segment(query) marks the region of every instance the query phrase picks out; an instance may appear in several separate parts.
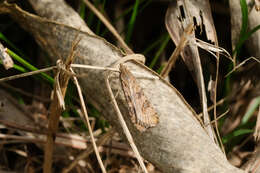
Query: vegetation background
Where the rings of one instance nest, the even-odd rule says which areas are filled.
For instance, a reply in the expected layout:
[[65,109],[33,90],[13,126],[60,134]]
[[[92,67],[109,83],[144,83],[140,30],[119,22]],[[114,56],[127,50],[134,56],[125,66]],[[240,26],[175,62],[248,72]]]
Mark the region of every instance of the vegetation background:
[[[256,123],[259,114],[260,94],[260,83],[259,78],[260,74],[259,61],[250,59],[228,77],[224,76],[234,68],[233,62],[221,56],[219,70],[218,94],[217,99],[218,103],[217,115],[221,115],[229,110],[225,115],[218,119],[221,137],[227,157],[234,166],[241,167],[253,152],[257,144],[253,134],[257,137],[258,127]],[[171,1],[165,0],[152,0],[118,1],[94,0],[93,4],[111,23],[117,30],[134,52],[143,54],[146,58],[146,65],[159,74],[176,47],[167,31],[165,24],[165,15]],[[0,100],[3,109],[9,103],[9,97],[18,108],[23,107],[23,111],[33,117],[33,121],[46,123],[51,102],[50,97],[52,92],[54,80],[54,72],[50,72],[40,75],[35,75],[6,82],[0,82],[1,95]],[[14,68],[7,70],[1,65],[0,69],[0,78],[35,70],[54,65],[46,53],[38,45],[32,36],[7,15],[0,14],[0,40],[14,61]],[[5,118],[1,118],[0,132],[2,140],[0,144],[1,148],[0,171],[35,172],[41,172],[43,160],[43,147],[38,140],[29,139],[25,129],[20,129],[16,126],[7,126]],[[248,24],[248,16],[253,7],[247,5],[245,0],[240,0],[241,18],[237,18],[242,24],[239,29],[240,35],[232,50],[232,41],[231,32],[235,29],[231,27],[230,4],[227,0],[210,0],[212,15],[220,47],[226,49],[236,60],[237,65],[252,56],[257,56],[246,46],[248,38],[258,36],[258,26],[250,30]],[[99,150],[108,172],[135,172],[139,170],[139,165],[129,147],[117,134]],[[197,85],[189,70],[181,58],[178,58],[168,77],[169,82],[183,95],[185,99],[199,115],[202,111]],[[80,107],[79,100],[75,96],[77,92],[74,84],[70,81],[65,99],[66,109],[62,114],[59,132],[74,134],[86,137],[89,144],[88,129],[80,118]],[[113,44],[118,45],[117,41],[107,28],[85,4],[84,2],[79,0],[73,1],[68,0],[67,2],[82,18],[93,32]],[[54,172],[59,172],[71,162],[71,160],[83,151],[72,147],[57,147],[57,151],[55,151],[53,168]],[[88,103],[87,107],[95,137],[99,139],[111,126],[95,108],[95,106]],[[211,76],[216,75],[216,60],[207,51],[199,49],[206,87],[211,80]],[[76,166],[73,172],[100,172],[94,152]],[[10,1],[19,5],[22,9],[31,13],[35,12],[28,1]],[[204,28],[196,27],[196,38],[209,42],[206,37]],[[151,172],[161,172],[150,163],[146,162],[147,169]],[[213,103],[210,99],[210,94],[207,92],[209,108]],[[213,121],[213,112],[209,111],[210,115]],[[13,135],[13,138],[4,135]]]

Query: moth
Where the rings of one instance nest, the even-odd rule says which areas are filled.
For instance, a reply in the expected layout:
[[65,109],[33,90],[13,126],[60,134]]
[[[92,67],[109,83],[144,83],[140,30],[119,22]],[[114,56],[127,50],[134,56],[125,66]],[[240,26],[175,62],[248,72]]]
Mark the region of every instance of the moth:
[[119,68],[120,72],[120,76],[119,76],[121,84],[128,106],[130,117],[132,122],[139,131],[143,132],[147,129],[155,126],[159,123],[159,119],[157,114],[155,110],[145,95],[142,89],[139,85],[133,74],[123,65],[121,63]]

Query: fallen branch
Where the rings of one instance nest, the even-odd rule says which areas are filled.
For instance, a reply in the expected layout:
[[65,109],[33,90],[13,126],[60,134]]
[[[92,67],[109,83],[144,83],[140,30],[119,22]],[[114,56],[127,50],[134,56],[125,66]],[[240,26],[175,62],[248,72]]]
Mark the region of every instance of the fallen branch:
[[[227,173],[231,172],[236,173],[244,172],[229,164],[222,152],[210,139],[195,117],[195,113],[185,101],[179,92],[171,85],[140,63],[133,62],[124,64],[132,71],[137,71],[146,75],[158,76],[159,80],[138,79],[139,84],[143,89],[145,94],[155,109],[159,117],[159,124],[155,127],[147,130],[141,134],[134,126],[129,116],[128,107],[122,92],[120,91],[117,97],[117,102],[136,144],[139,151],[144,158],[150,161],[156,166],[164,172],[174,172],[187,173],[192,172],[209,173],[218,172]],[[54,61],[58,59],[53,50],[60,53],[62,57],[66,57],[70,49],[69,44],[70,46],[77,34],[82,39],[78,46],[78,51],[79,55],[75,60],[76,63],[107,67],[116,62],[125,55],[120,50],[103,39],[90,33],[79,31],[79,27],[69,23],[65,17],[60,17],[56,8],[45,8],[45,3],[50,3],[49,7],[54,3],[64,9],[60,11],[67,11],[68,6],[64,5],[64,1],[32,1],[36,12],[40,14],[55,14],[59,23],[47,20],[23,11],[17,7],[6,3],[0,5],[0,13],[9,13],[11,17],[19,23],[22,27],[33,35],[38,43],[49,55]],[[108,92],[104,88],[104,75],[102,71],[81,69],[77,69],[76,73],[87,73],[88,77],[80,79],[80,85],[87,98],[117,130],[123,136],[121,127],[119,123],[111,103]],[[118,90],[120,84],[117,78],[111,79],[111,86],[112,90]],[[36,8],[38,2],[41,7]],[[71,13],[70,15],[76,15]]]

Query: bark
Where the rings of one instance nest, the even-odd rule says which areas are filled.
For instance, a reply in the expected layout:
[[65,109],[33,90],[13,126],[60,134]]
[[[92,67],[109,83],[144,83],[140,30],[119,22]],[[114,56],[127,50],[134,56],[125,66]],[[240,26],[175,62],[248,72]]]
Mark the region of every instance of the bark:
[[[230,165],[220,149],[210,139],[195,117],[196,115],[192,109],[185,101],[179,92],[171,85],[162,79],[157,80],[139,79],[138,80],[146,95],[157,112],[159,117],[159,124],[155,127],[141,133],[137,130],[131,122],[128,112],[127,104],[123,95],[118,78],[118,73],[111,81],[111,86],[114,91],[120,91],[117,99],[119,106],[133,136],[136,144],[143,157],[151,162],[165,173],[170,172],[185,173],[196,172],[207,173],[232,172],[234,173],[245,172]],[[58,58],[57,53],[65,58],[69,53],[71,45],[77,35],[81,40],[78,46],[78,56],[75,61],[76,63],[100,66],[109,66],[125,55],[120,50],[103,39],[90,33],[78,30],[78,26],[74,26],[66,16],[62,15],[63,12],[67,11],[71,8],[66,6],[63,1],[49,1],[43,0],[39,1],[31,0],[32,5],[38,14],[55,14],[55,19],[58,23],[27,13],[14,6],[6,4],[0,5],[0,12],[9,13],[11,17],[21,25],[24,29],[33,34],[36,40],[39,44],[49,55],[54,61]],[[87,98],[117,130],[120,134],[122,131],[111,103],[104,81],[104,72],[95,70],[86,70],[80,69],[76,73],[87,73],[87,77],[81,78],[80,81],[82,89]],[[158,75],[143,65],[136,62],[132,62],[126,64],[130,70],[152,75]],[[75,12],[71,11],[69,15],[76,17],[80,18]],[[50,5],[46,9],[44,3],[55,3],[55,5]],[[65,9],[56,11],[57,6]]]

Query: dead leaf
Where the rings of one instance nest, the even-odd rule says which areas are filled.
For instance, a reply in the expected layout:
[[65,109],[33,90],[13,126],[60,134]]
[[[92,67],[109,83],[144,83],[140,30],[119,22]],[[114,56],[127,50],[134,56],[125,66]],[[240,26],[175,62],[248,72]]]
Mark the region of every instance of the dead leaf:
[[178,45],[175,49],[168,61],[166,66],[164,68],[160,74],[163,78],[167,77],[171,69],[173,68],[176,61],[182,51],[185,47],[188,41],[189,41],[188,36],[189,38],[189,34],[191,34],[193,30],[193,24],[189,24],[187,28],[186,27],[181,37],[180,41]]
[[[194,25],[200,26],[201,32],[204,24],[207,39],[217,44],[217,40],[216,33],[211,13],[209,2],[208,0],[203,0],[199,1],[192,0],[188,1],[184,0],[178,0],[177,2],[175,1],[172,2],[167,11],[165,21],[167,29],[172,39],[177,46],[180,42],[184,30],[189,24],[194,23]],[[209,116],[207,110],[207,101],[206,92],[202,70],[200,58],[197,45],[195,44],[190,44],[184,48],[181,54],[184,61],[194,78],[196,82],[199,89],[200,98],[203,109],[204,124],[210,124]],[[210,125],[207,127],[205,127],[210,137],[214,142],[214,133]],[[190,42],[195,41],[195,33],[193,32],[190,37]]]

